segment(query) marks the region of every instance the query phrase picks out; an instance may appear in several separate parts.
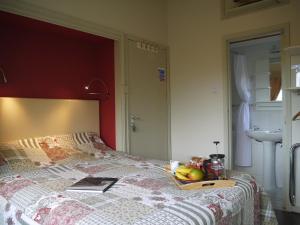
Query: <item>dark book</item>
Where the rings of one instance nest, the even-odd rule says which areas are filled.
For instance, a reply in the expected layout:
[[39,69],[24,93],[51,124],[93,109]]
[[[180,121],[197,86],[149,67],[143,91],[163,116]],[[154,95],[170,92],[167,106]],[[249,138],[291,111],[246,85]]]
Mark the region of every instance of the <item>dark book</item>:
[[87,192],[98,192],[102,193],[106,191],[119,180],[118,179],[118,178],[97,177],[96,177],[86,177],[81,180],[66,188],[66,191],[70,191]]

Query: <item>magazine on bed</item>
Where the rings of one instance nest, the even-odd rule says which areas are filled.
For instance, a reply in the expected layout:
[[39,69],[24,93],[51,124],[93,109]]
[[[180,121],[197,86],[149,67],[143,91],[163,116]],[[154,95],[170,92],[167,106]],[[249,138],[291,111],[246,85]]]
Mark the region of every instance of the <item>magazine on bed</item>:
[[113,185],[118,181],[118,178],[98,177],[87,177],[82,179],[70,186],[65,189],[68,191],[88,192],[98,192],[102,193],[106,191]]

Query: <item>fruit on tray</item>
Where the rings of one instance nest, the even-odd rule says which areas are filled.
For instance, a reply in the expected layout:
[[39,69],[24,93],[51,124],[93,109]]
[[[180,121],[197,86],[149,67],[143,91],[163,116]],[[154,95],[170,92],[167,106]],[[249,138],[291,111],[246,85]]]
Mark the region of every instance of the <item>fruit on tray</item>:
[[204,178],[204,172],[201,170],[197,169],[193,169],[188,175],[188,177],[192,180],[203,180]]
[[179,173],[185,176],[191,172],[192,170],[193,169],[184,165],[179,165],[176,169],[176,173]]
[[191,180],[187,177],[178,172],[176,172],[176,178],[180,180],[187,181]]
[[180,180],[187,181],[196,181],[203,180],[204,178],[204,172],[201,170],[193,168],[188,167],[184,165],[180,165],[176,170],[175,177]]
[[188,166],[196,169],[202,170],[203,168],[203,164],[206,159],[207,158],[202,157],[198,157],[194,156],[195,157],[192,157],[188,164]]

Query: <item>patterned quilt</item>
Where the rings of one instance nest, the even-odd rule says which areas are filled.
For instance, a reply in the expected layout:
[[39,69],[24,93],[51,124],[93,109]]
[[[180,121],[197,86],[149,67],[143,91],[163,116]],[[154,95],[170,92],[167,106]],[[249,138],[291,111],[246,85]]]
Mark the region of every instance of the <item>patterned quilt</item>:
[[[125,224],[144,225],[249,225],[267,224],[276,225],[277,222],[268,197],[260,191],[255,181],[251,176],[244,174],[230,174],[237,181],[236,186],[231,188],[196,190],[179,190],[163,167],[168,162],[155,160],[149,160],[119,152],[110,150],[95,133],[77,133],[72,134],[25,139],[10,143],[0,144],[0,224],[17,225],[35,225],[39,224],[48,225],[121,225]],[[120,180],[105,193],[71,192],[65,191],[66,187],[87,176],[116,177]]]

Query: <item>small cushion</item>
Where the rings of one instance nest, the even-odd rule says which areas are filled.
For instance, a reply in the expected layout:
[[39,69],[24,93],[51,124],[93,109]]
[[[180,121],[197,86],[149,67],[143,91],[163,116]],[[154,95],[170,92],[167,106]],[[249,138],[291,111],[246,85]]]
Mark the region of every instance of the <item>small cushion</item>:
[[67,159],[72,157],[72,155],[80,153],[77,149],[73,148],[71,147],[73,146],[68,146],[60,145],[57,138],[54,137],[56,136],[48,136],[40,138],[39,137],[38,141],[41,148],[45,153],[49,159],[53,162],[57,162],[58,161]]

